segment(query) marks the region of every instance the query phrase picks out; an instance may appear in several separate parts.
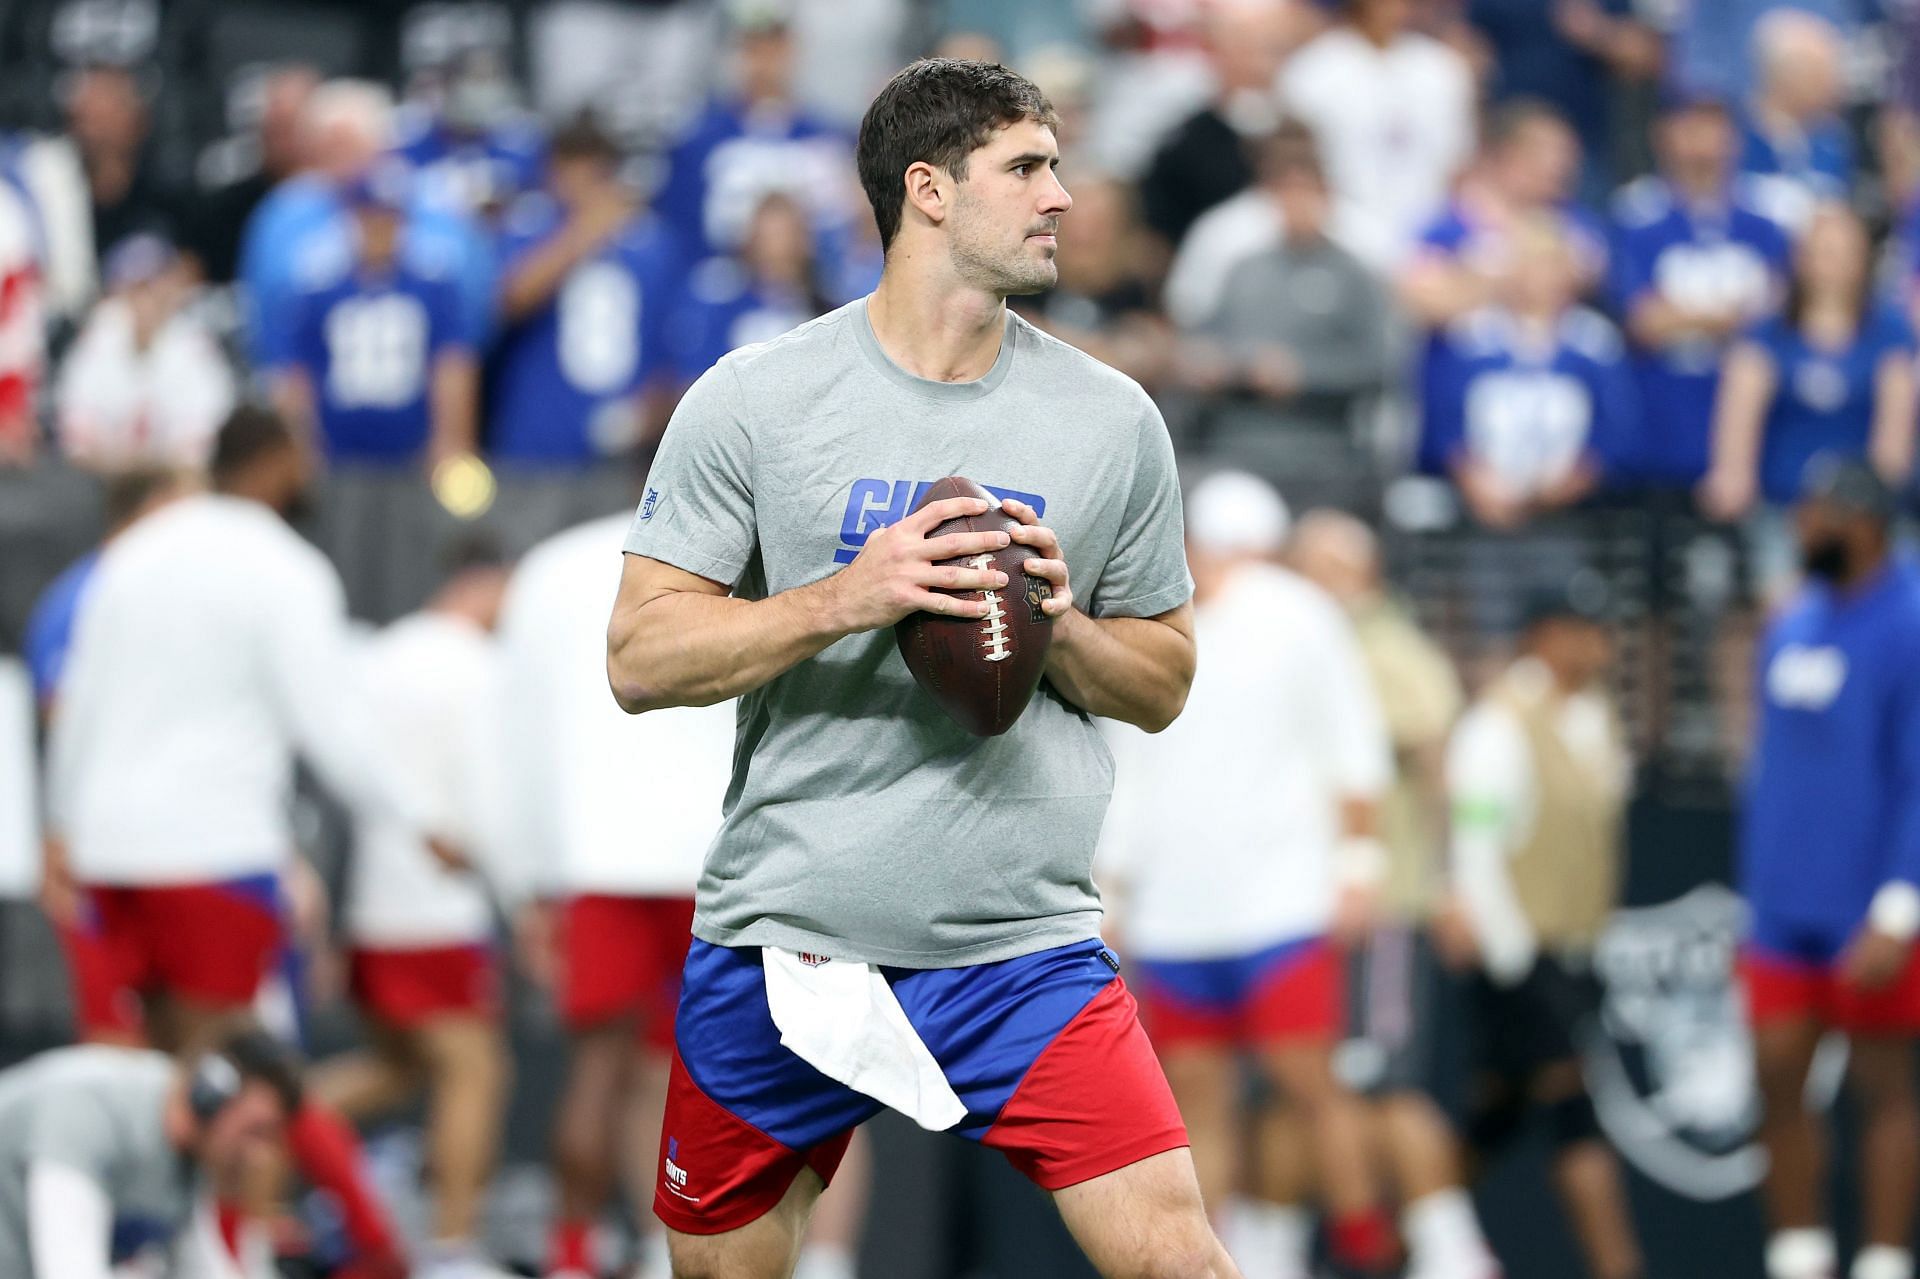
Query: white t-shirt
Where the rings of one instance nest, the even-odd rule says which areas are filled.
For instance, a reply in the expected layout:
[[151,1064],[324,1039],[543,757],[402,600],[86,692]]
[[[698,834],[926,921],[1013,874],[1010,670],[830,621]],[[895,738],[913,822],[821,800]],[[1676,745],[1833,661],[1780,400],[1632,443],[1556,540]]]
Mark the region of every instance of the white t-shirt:
[[1407,33],[1382,50],[1345,24],[1316,37],[1297,52],[1279,75],[1278,89],[1285,106],[1314,130],[1335,196],[1366,214],[1367,243],[1347,246],[1381,271],[1395,267],[1444,203],[1451,181],[1470,158],[1475,144],[1475,93],[1472,73],[1463,56],[1431,37]]
[[1158,958],[1224,957],[1327,931],[1337,895],[1334,865],[1342,798],[1378,796],[1391,779],[1390,741],[1349,623],[1332,598],[1294,573],[1266,565],[1237,570],[1220,594],[1196,609],[1196,641],[1202,657],[1184,712],[1169,729],[1152,736],[1121,725],[1111,727],[1118,773],[1102,846],[1102,870],[1127,884],[1123,923],[1126,944],[1139,956]]
[[288,811],[295,749],[316,768],[323,782],[356,808],[397,813],[426,829],[403,789],[390,784],[382,752],[352,685],[344,593],[333,567],[269,508],[251,500],[208,494],[184,498],[142,519],[105,548],[77,620],[50,747],[49,805],[53,824],[68,841],[74,872],[85,882],[136,885],[194,883],[277,871],[295,849]]
[[[422,612],[396,622],[364,645],[358,670],[396,782],[410,789],[435,830],[456,843],[484,875],[499,856],[505,808],[499,660],[492,640],[470,621],[446,614]],[[490,936],[493,917],[482,877],[449,869],[432,854],[416,830],[386,814],[359,817],[343,913],[346,933],[358,945],[394,949],[480,943]]]
[[621,572],[629,517],[622,514],[586,523],[543,542],[520,561],[501,618],[512,795],[511,841],[524,891],[691,897],[709,845],[721,825],[721,803],[731,781],[735,705],[672,708],[629,717],[614,701],[606,677],[606,633]]
[[165,322],[144,351],[136,348],[132,308],[122,299],[108,298],[95,309],[64,360],[57,386],[59,432],[63,451],[71,459],[94,466],[118,467],[147,462],[197,469],[206,463],[214,435],[235,403],[234,376],[210,334],[191,317],[179,313]]

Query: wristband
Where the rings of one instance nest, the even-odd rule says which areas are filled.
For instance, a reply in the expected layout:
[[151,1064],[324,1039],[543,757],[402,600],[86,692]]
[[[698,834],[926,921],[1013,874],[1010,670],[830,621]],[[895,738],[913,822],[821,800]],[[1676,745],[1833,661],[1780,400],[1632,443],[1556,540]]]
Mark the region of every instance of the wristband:
[[1901,941],[1910,941],[1920,934],[1920,888],[1909,882],[1896,880],[1886,884],[1874,895],[1867,920],[1873,929]]

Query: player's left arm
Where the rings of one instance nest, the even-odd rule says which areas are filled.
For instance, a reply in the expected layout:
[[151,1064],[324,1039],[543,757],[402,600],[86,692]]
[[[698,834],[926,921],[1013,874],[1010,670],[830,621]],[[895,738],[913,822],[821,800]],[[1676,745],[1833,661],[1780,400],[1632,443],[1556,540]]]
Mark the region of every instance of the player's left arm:
[[1022,524],[1011,537],[1034,553],[1024,566],[1027,572],[1050,583],[1053,597],[1040,605],[1055,626],[1044,674],[1066,699],[1091,714],[1121,720],[1153,733],[1168,727],[1183,708],[1194,675],[1196,656],[1191,602],[1150,617],[1094,617],[1076,607],[1067,565],[1056,533],[1042,524],[1031,506],[1008,498],[1002,508]]
[[1885,878],[1872,901],[1868,916],[1843,958],[1844,971],[1858,984],[1874,989],[1893,981],[1905,967],[1916,937],[1920,937],[1920,675],[1908,673],[1900,680],[1888,700],[1887,712],[1894,748],[1887,775],[1893,788],[1893,814]]
[[477,442],[479,379],[477,362],[470,351],[462,346],[451,346],[437,354],[431,366],[430,401],[431,432],[428,447],[429,468],[446,460],[475,450]]

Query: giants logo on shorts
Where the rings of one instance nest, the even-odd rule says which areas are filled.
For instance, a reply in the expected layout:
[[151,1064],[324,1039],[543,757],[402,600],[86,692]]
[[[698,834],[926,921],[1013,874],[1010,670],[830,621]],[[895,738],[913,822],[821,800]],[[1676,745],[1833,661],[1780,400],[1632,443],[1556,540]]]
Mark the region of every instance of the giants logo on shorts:
[[698,1203],[700,1199],[687,1193],[688,1177],[687,1170],[678,1164],[679,1152],[677,1137],[668,1137],[667,1152],[664,1160],[666,1189],[671,1193],[691,1203]]
[[[854,481],[850,490],[834,559],[839,565],[852,562],[873,532],[905,517],[933,481],[894,480],[862,478]],[[982,485],[997,499],[1014,499],[1032,507],[1037,517],[1044,518],[1047,500],[1041,495],[990,485]]]

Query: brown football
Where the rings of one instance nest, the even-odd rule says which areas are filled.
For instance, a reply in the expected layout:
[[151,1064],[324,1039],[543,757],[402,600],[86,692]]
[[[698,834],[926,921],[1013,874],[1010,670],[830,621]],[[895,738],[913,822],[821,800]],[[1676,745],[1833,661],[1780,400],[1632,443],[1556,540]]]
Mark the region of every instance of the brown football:
[[[991,601],[995,606],[986,618],[955,618],[919,611],[895,624],[896,639],[902,658],[918,683],[962,728],[979,737],[1003,734],[1025,710],[1041,678],[1051,634],[1051,622],[1039,605],[1052,594],[1049,582],[1026,574],[1023,563],[1034,556],[1030,548],[1012,542],[997,553],[940,561],[944,564],[1000,569],[1010,580],[1004,591],[950,591],[961,598]],[[950,520],[935,527],[928,536],[1017,528],[1019,522],[1002,510],[992,495],[971,480],[955,476],[935,482],[922,494],[914,509],[948,498],[972,496],[994,502],[994,507],[981,515]]]

